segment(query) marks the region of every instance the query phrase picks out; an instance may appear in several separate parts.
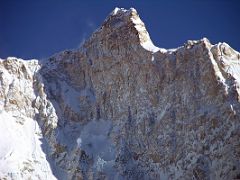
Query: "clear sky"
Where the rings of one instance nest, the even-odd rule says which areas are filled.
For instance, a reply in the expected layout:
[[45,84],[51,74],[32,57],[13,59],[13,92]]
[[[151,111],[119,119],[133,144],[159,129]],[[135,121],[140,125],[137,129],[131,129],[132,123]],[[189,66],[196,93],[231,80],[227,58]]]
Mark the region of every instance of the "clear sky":
[[123,7],[127,9],[133,7],[137,10],[145,24],[153,42],[157,46],[165,48],[175,48],[181,46],[189,39],[200,39],[205,36],[213,43],[222,42],[226,42],[232,47],[240,52],[240,0],[168,0],[164,1],[158,0],[121,0],[117,1],[103,0],[35,0],[0,0],[0,58],[5,58],[8,56],[14,56],[26,59],[47,57],[57,52],[78,47],[104,20],[109,13],[116,7]]

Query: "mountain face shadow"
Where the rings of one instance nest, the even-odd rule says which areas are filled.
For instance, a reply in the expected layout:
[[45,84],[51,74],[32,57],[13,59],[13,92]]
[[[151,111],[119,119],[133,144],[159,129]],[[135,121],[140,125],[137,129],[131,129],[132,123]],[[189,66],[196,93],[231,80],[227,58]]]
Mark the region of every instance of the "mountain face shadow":
[[[55,70],[49,63],[43,63],[39,62],[41,67],[34,75],[34,92],[36,96],[33,106],[38,108],[39,113],[34,116],[43,133],[42,144],[41,146],[43,151],[46,155],[52,171],[55,177],[59,179],[68,179],[68,173],[66,169],[74,166],[75,169],[71,169],[72,174],[79,174],[79,177],[88,178],[87,174],[91,171],[95,171],[102,167],[100,157],[102,156],[109,161],[109,165],[104,168],[109,172],[111,177],[115,171],[112,167],[115,159],[115,151],[113,146],[109,139],[109,133],[112,128],[112,122],[102,118],[99,105],[96,102],[95,92],[90,81],[83,78],[82,87],[76,87],[72,82],[65,69],[61,63]],[[97,165],[93,165],[95,161],[100,163]],[[73,68],[76,65],[72,64]],[[78,176],[74,177],[71,178],[78,178]],[[97,177],[98,175],[93,175]]]
[[[32,106],[37,108],[39,112],[40,113],[35,113],[35,117],[34,118],[38,124],[41,130],[42,134],[42,138],[40,139],[41,143],[41,148],[44,153],[49,164],[52,172],[55,177],[60,180],[62,179],[66,179],[66,173],[58,167],[53,157],[53,148],[54,148],[50,143],[49,138],[58,132],[59,126],[57,125],[56,129],[52,129],[51,125],[52,124],[48,125],[48,118],[49,114],[44,113],[49,105],[45,103],[47,102],[51,102],[49,98],[48,92],[46,88],[48,88],[44,85],[44,81],[42,76],[41,71],[43,65],[40,60],[39,63],[41,68],[34,74],[34,80],[33,85],[34,93],[36,97],[37,98],[33,101]],[[56,112],[56,117],[57,119],[61,119],[61,115],[60,117]]]

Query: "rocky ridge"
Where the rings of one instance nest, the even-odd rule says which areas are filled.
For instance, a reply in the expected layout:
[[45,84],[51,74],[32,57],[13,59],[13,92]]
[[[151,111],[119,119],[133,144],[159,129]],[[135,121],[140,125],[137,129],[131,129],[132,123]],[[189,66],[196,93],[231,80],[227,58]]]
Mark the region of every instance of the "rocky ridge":
[[60,52],[45,60],[25,60],[11,57],[0,61],[0,179],[7,179],[123,179],[240,179],[240,106],[239,102],[240,64],[240,54],[234,50],[226,43],[220,43],[213,45],[206,38],[196,41],[189,41],[177,49],[167,50],[154,46],[144,25],[134,8],[128,10],[116,8],[86,42],[79,49]]

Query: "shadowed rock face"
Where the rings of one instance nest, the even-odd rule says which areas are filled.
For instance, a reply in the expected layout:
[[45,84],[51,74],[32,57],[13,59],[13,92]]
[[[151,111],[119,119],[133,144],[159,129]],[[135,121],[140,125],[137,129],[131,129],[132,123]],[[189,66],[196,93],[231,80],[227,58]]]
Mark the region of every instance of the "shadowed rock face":
[[[80,49],[65,51],[54,55],[43,61],[34,60],[26,61],[15,58],[10,58],[0,61],[0,122],[2,130],[0,140],[0,178],[9,177],[16,179],[32,177],[43,179],[115,179],[236,179],[240,177],[240,96],[240,54],[225,43],[213,45],[205,38],[198,41],[189,41],[183,46],[176,49],[168,50],[155,47],[152,43],[143,23],[134,9],[126,10],[116,8],[107,18],[102,25],[83,45]],[[3,132],[15,137],[13,141],[22,141],[27,148],[19,150],[19,146],[3,138]],[[19,135],[16,131],[11,131],[11,126],[22,131]],[[27,126],[26,122],[35,124]]]

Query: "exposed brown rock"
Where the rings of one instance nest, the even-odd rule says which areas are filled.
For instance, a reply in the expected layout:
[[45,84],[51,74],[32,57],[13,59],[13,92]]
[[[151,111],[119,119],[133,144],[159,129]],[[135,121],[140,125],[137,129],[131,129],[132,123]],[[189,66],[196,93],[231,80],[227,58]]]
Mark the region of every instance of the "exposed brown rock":
[[[37,121],[47,142],[48,150],[47,156],[54,162],[55,176],[60,179],[64,178],[57,175],[59,168],[66,179],[72,179],[228,179],[233,179],[238,177],[240,173],[240,106],[239,102],[240,88],[240,68],[239,53],[235,51],[225,43],[213,45],[206,38],[196,41],[188,41],[185,45],[174,50],[167,50],[158,48],[153,45],[143,23],[134,9],[127,10],[117,9],[104,21],[102,26],[88,39],[80,49],[58,53],[43,62],[30,61],[26,62],[15,59],[8,59],[0,62],[0,99],[5,102],[4,108],[7,112],[23,110],[23,114]],[[27,91],[12,82],[25,83],[28,87]],[[14,80],[7,80],[3,78],[6,74]]]

